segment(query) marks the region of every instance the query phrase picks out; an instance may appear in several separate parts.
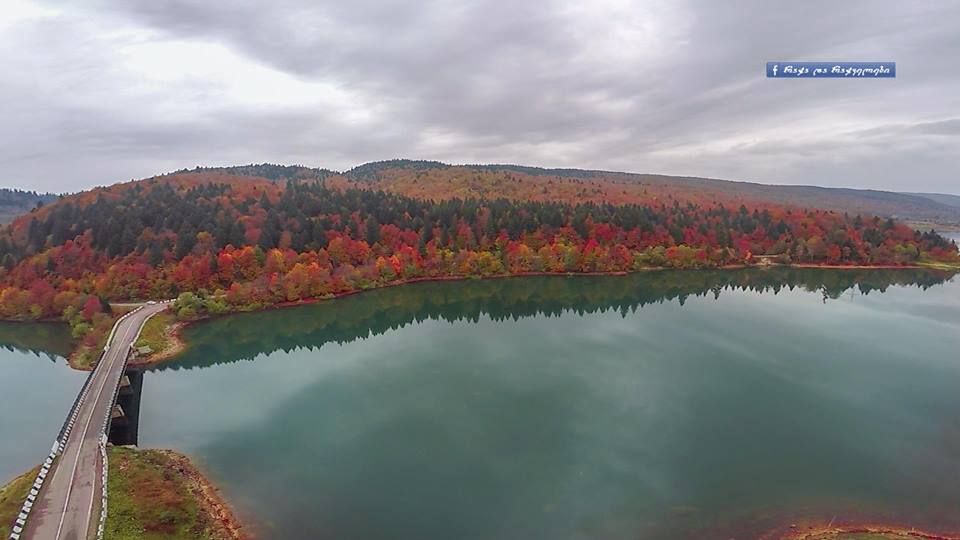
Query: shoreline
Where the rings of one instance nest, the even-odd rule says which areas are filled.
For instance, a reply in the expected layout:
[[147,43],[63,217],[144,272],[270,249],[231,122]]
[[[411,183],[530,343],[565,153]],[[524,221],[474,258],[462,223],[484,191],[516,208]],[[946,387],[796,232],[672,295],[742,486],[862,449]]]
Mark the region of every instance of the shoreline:
[[[960,272],[960,268],[949,267],[945,268],[920,265],[854,265],[789,264],[771,263],[752,265],[744,264],[726,265],[708,268],[680,269],[665,267],[652,267],[629,271],[589,272],[553,272],[541,271],[485,276],[444,276],[420,277],[394,281],[373,287],[329,294],[325,296],[275,303],[248,310],[241,310],[203,316],[188,320],[179,320],[168,326],[166,332],[169,342],[167,349],[158,354],[152,355],[141,360],[131,360],[130,365],[145,368],[162,364],[174,360],[190,347],[183,337],[183,331],[188,327],[201,322],[238,314],[263,312],[272,310],[313,305],[387,288],[434,282],[456,282],[474,280],[494,280],[531,277],[621,277],[645,272],[680,271],[717,271],[755,269],[786,268],[837,270],[914,270],[955,271]],[[84,371],[88,370],[74,367],[71,363],[72,368]]]
[[[532,277],[625,276],[645,272],[672,271],[709,271],[780,268],[822,269],[829,270],[926,270],[955,271],[960,273],[960,264],[933,262],[922,264],[896,265],[832,265],[812,263],[787,263],[733,264],[695,268],[649,267],[632,270],[578,272],[564,272],[534,271],[512,274],[498,274],[487,276],[427,276],[393,281],[379,286],[340,293],[332,293],[327,296],[273,304],[253,310],[228,312],[222,315],[259,311],[279,307],[312,303],[339,298],[373,290],[390,287],[425,282],[505,279],[519,277]],[[64,323],[63,319],[47,317],[38,319],[8,318],[0,318],[0,322],[13,324]],[[123,301],[110,302],[111,306],[127,310],[146,301]]]
[[[119,447],[110,445],[109,449],[111,457],[110,475],[111,486],[115,488],[117,476],[132,475],[140,481],[123,481],[123,489],[113,489],[111,502],[107,515],[107,531],[122,539],[139,537],[144,528],[163,538],[171,540],[182,537],[177,531],[198,535],[215,540],[254,540],[255,534],[237,516],[233,508],[218,489],[190,457],[170,449],[144,449],[137,447]],[[8,527],[20,509],[39,467],[34,468],[0,485],[0,533],[9,534]],[[166,513],[152,513],[141,504],[151,497],[161,497],[168,506]],[[196,505],[193,513],[185,511],[192,505]]]
[[783,540],[841,540],[849,535],[875,535],[879,538],[885,539],[924,540],[960,540],[960,537],[946,534],[928,532],[912,528],[899,527],[886,525],[859,524],[842,526],[830,525],[810,526],[809,530],[774,533],[780,535],[772,538],[779,538]]
[[20,511],[25,500],[40,469],[39,465],[23,473],[10,479],[4,484],[0,484],[0,538],[7,538],[11,531],[11,526]]
[[230,504],[225,500],[220,491],[189,457],[176,451],[168,449],[154,450],[169,458],[173,467],[184,477],[188,484],[191,492],[196,496],[199,506],[214,523],[218,534],[225,540],[249,540],[254,537],[245,532],[243,523],[236,516]]
[[[158,456],[164,460],[165,480],[175,479],[180,482],[196,504],[200,513],[197,517],[205,532],[216,540],[253,540],[257,538],[255,526],[244,525],[219,489],[207,477],[198,465],[189,457],[175,450],[163,449],[143,449],[136,447],[111,447],[111,451],[136,456],[147,462],[155,462]],[[854,521],[843,525],[831,523],[810,524],[801,522],[790,524],[783,524],[756,537],[763,540],[857,540],[868,534],[871,539],[882,540],[960,540],[954,533],[936,532],[910,527],[864,521]],[[6,485],[0,485],[0,494],[16,489],[21,482],[27,488],[38,467],[9,480]],[[120,456],[114,456],[112,470],[119,466]],[[138,490],[156,488],[148,484],[136,486]],[[127,498],[133,493],[122,493]],[[121,519],[131,518],[128,514]],[[131,463],[128,456],[127,467]]]
[[[208,314],[193,319],[176,321],[166,328],[168,347],[162,351],[141,359],[131,359],[130,365],[138,367],[148,367],[162,364],[175,359],[189,348],[182,335],[184,329],[198,322],[231,315],[266,311],[285,308],[311,305],[347,297],[375,290],[427,282],[452,282],[474,280],[492,280],[531,277],[615,277],[650,272],[684,271],[689,272],[784,268],[794,268],[810,270],[856,270],[860,271],[887,270],[917,270],[951,272],[960,273],[960,264],[930,262],[922,264],[896,265],[831,265],[811,263],[789,263],[731,264],[713,267],[695,268],[647,267],[626,271],[563,272],[535,271],[512,274],[499,274],[487,276],[426,276],[394,281],[376,286],[292,301],[280,302],[246,310],[239,310],[216,314]],[[80,365],[79,356],[84,351],[77,345],[65,358],[71,369],[88,372],[93,371],[94,365]],[[35,320],[15,319],[1,319],[2,322],[22,324],[40,324],[63,323],[61,319],[48,318]],[[111,303],[117,310],[116,315],[121,315],[138,302],[123,301]]]
[[107,449],[110,457],[109,480],[111,498],[109,503],[105,528],[108,537],[124,540],[138,538],[148,531],[155,537],[172,540],[185,537],[207,538],[211,540],[249,540],[253,538],[220,492],[191,458],[174,450],[164,449],[145,449],[133,446],[111,446]]
[[139,367],[147,367],[160,364],[173,359],[185,351],[188,346],[182,336],[181,331],[190,323],[187,321],[177,321],[175,320],[164,328],[164,336],[166,339],[166,347],[162,350],[143,357],[136,356],[128,362],[128,366]]

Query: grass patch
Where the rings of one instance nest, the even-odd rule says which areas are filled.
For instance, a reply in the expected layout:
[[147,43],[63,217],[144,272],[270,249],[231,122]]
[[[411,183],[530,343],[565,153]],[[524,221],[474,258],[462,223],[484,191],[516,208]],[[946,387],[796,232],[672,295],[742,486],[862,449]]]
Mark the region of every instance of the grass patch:
[[92,370],[99,358],[100,353],[101,352],[89,347],[86,347],[79,349],[71,356],[71,363],[75,369],[84,370],[88,371]]
[[14,479],[0,490],[0,538],[7,538],[11,532],[10,530],[14,520],[19,513],[39,470],[39,466],[30,471]]
[[146,346],[153,350],[151,355],[163,352],[171,346],[168,329],[175,321],[174,314],[168,311],[164,311],[150,317],[145,324],[135,345],[137,348]]
[[165,310],[154,315],[148,319],[140,333],[137,341],[134,345],[137,349],[144,348],[150,352],[138,353],[130,360],[132,365],[146,365],[159,363],[176,357],[186,349],[186,345],[180,337],[180,332],[185,323],[178,321],[177,315],[173,311]]
[[108,500],[108,516],[104,538],[111,540],[135,540],[212,539],[216,537],[210,528],[211,522],[200,509],[196,496],[191,491],[184,470],[162,451],[112,447],[109,452]]
[[114,307],[111,316],[104,316],[89,329],[84,334],[69,357],[69,363],[74,369],[87,370],[92,370],[100,359],[108,337],[116,321],[123,315],[131,310],[129,307]]

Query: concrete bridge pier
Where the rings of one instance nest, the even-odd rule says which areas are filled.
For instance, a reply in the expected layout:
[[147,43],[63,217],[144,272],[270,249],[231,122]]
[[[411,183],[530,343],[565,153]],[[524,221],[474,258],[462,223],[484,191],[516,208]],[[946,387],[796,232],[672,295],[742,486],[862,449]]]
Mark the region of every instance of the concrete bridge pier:
[[144,372],[141,368],[127,367],[121,379],[115,406],[111,414],[111,418],[108,441],[117,446],[138,445],[139,414]]

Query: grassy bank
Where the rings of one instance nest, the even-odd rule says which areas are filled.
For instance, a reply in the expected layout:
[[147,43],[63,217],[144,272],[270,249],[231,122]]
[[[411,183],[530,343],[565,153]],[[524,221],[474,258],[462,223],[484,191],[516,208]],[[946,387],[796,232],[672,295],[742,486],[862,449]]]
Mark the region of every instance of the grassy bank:
[[88,371],[93,369],[99,360],[112,328],[117,320],[133,308],[126,306],[113,307],[111,314],[99,314],[92,324],[70,322],[74,338],[79,340],[75,348],[68,358],[69,364],[75,369]]
[[177,321],[175,315],[169,311],[163,311],[148,319],[143,328],[139,338],[135,344],[135,348],[140,349],[146,347],[151,351],[144,354],[139,354],[130,362],[134,364],[151,364],[170,359],[180,353],[184,348],[184,344],[180,338],[179,331],[183,324]]
[[115,447],[110,449],[110,463],[108,483],[109,503],[105,537],[111,540],[170,540],[187,538],[202,540],[237,540],[247,537],[240,531],[240,525],[212,487],[190,463],[186,457],[171,451],[155,450],[142,450]]
[[39,466],[32,470],[14,479],[0,490],[0,538],[7,538],[14,520],[19,513],[30,489],[39,471]]
[[[110,464],[108,483],[109,502],[105,538],[112,540],[245,540],[249,538],[242,530],[240,524],[214,488],[190,462],[188,458],[172,451],[112,447],[109,454]],[[25,500],[40,467],[38,467],[14,479],[0,490],[0,538],[7,538],[12,524]]]

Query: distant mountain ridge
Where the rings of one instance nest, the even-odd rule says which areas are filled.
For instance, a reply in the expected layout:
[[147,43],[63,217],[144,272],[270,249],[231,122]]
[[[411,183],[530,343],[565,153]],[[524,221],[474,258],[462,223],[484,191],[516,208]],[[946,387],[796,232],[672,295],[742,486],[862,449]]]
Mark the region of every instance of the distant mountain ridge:
[[[825,187],[810,185],[778,185],[708,178],[568,168],[547,168],[510,164],[477,164],[455,165],[429,160],[392,159],[362,164],[342,172],[324,168],[266,163],[218,167],[195,167],[161,175],[153,178],[175,177],[189,173],[210,174],[266,180],[274,182],[331,180],[332,183],[384,190],[414,197],[443,199],[457,197],[526,199],[578,201],[586,197],[593,202],[634,203],[658,203],[665,199],[716,201],[734,204],[742,202],[774,204],[894,218],[905,221],[916,227],[960,230],[960,195],[932,193],[903,193],[879,190]],[[0,223],[10,222],[15,216],[29,212],[40,201],[43,205],[56,199],[55,195],[4,189],[0,191]],[[529,185],[519,187],[525,178]]]
[[57,200],[58,196],[53,194],[5,188],[0,188],[0,224],[9,223],[16,217],[29,211],[37,207],[38,204],[43,205]]
[[907,195],[917,196],[929,199],[939,203],[955,207],[960,208],[960,195],[945,194],[939,193],[904,193]]
[[198,166],[192,169],[182,169],[161,176],[167,176],[195,172],[221,172],[225,174],[262,178],[274,181],[298,179],[303,180],[320,180],[340,173],[328,169],[307,167],[302,165],[284,165],[264,163],[260,164],[254,164],[218,167],[204,167]]
[[[408,195],[416,195],[404,189],[404,183],[396,181],[408,173],[421,176],[428,171],[443,172],[448,182],[456,183],[468,176],[501,173],[525,175],[535,181],[549,178],[614,183],[625,182],[658,187],[660,192],[695,193],[704,198],[714,197],[719,200],[763,202],[901,219],[917,226],[932,225],[960,226],[960,196],[943,194],[905,193],[878,190],[825,187],[810,185],[778,185],[708,178],[565,168],[555,169],[507,164],[452,165],[436,161],[397,159],[363,164],[341,174],[348,179]],[[473,182],[462,182],[456,189],[464,195],[488,198],[496,195],[495,189],[484,189],[483,178]]]
[[[478,172],[483,173],[502,172],[517,173],[541,178],[552,177],[583,180],[631,181],[683,190],[691,188],[746,200],[760,200],[772,203],[889,217],[905,220],[916,225],[960,225],[960,196],[945,194],[921,193],[905,193],[866,189],[826,187],[811,185],[780,185],[700,177],[688,177],[653,174],[569,168],[547,168],[510,164],[474,164],[456,165],[430,160],[393,159],[366,163],[343,172],[299,166],[285,166],[266,164],[204,169],[248,176],[259,176],[273,180],[342,177],[375,185],[382,180],[388,180],[396,176],[397,171],[413,171],[417,173],[428,171]],[[473,196],[488,198],[497,194],[474,190]]]

